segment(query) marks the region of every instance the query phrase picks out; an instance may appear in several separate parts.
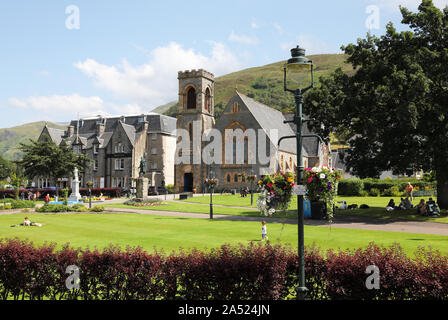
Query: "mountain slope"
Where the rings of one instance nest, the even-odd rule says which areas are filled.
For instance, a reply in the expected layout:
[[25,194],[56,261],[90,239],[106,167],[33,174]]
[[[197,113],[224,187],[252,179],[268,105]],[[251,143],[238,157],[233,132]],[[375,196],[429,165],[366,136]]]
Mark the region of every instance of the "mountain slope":
[[21,153],[18,148],[20,143],[28,143],[29,139],[36,140],[39,136],[42,130],[46,123],[47,123],[49,127],[61,129],[65,129],[68,127],[65,125],[57,124],[43,121],[39,121],[9,128],[0,129],[0,155],[9,160],[15,160],[20,159]]
[[[283,72],[282,68],[285,61],[279,62],[259,67],[250,68],[215,78],[215,117],[218,117],[227,103],[234,93],[236,88],[240,92],[262,103],[282,111],[286,111],[295,107],[293,96],[285,92],[283,88]],[[352,66],[345,63],[347,56],[342,54],[327,54],[323,55],[314,55],[307,57],[315,62],[315,82],[318,86],[320,77],[329,75],[336,69],[340,67],[347,73],[353,72]],[[153,112],[161,112],[167,115],[173,116],[177,116],[177,103],[173,102],[173,105],[167,109],[165,105],[163,110],[156,108]],[[299,86],[304,87],[310,84],[310,77],[303,74],[296,79]]]

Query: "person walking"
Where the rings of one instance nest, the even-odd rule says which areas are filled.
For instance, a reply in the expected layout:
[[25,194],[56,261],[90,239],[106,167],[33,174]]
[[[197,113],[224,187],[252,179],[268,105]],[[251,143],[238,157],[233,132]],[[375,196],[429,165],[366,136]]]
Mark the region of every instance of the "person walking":
[[262,240],[260,241],[263,241],[268,240],[267,231],[267,225],[266,221],[263,220],[262,223]]

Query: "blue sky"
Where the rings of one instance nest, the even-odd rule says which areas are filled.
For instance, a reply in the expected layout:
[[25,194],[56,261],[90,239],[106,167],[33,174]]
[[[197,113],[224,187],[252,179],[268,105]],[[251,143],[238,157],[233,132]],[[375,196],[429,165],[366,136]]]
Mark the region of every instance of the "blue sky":
[[[371,32],[379,35],[383,33],[385,24],[391,20],[400,29],[399,3],[415,10],[420,0],[343,0],[339,1],[319,0],[312,1],[256,0],[199,1],[103,0],[43,0],[37,1],[11,0],[0,2],[0,37],[1,41],[0,60],[1,73],[0,82],[0,128],[9,127],[27,122],[45,120],[63,122],[100,113],[114,115],[147,112],[160,105],[177,99],[177,71],[195,68],[204,68],[218,76],[250,67],[264,65],[286,59],[289,55],[289,49],[299,44],[307,50],[307,54],[338,53],[340,46],[355,42],[357,38],[364,37],[369,30],[366,24],[373,15],[368,9],[372,5],[378,14],[379,28],[372,26]],[[436,5],[441,7],[448,4],[448,0],[435,0]]]

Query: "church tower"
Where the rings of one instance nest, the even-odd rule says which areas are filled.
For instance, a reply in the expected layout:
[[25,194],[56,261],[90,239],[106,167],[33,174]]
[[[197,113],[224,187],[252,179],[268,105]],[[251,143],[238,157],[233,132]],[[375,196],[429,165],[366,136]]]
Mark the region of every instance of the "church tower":
[[[183,71],[178,72],[179,88],[178,113],[177,120],[177,129],[184,129],[190,134],[190,140],[193,140],[193,129],[194,130],[200,130],[200,135],[202,138],[202,133],[214,127],[215,122],[214,115],[214,75],[200,68],[199,70]],[[181,150],[188,152],[190,161],[186,163],[180,163],[175,165],[175,186],[176,192],[192,192],[194,188],[199,192],[203,187],[203,182],[207,175],[207,167],[201,163],[193,163],[193,155],[201,155],[204,146],[201,141],[195,145],[191,141],[189,150]],[[176,157],[180,156],[176,150]],[[194,135],[198,135],[195,131]]]

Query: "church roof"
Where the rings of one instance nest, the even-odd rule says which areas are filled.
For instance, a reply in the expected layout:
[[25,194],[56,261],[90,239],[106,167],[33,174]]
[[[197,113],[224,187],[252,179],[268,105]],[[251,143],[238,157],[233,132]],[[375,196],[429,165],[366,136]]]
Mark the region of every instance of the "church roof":
[[[283,113],[279,111],[254,100],[238,92],[235,93],[237,94],[260,125],[265,131],[270,139],[275,143],[282,137],[295,135],[295,133],[289,125],[284,123],[285,119]],[[296,138],[282,140],[278,150],[297,154],[296,145]],[[271,130],[278,130],[278,135],[277,140],[272,134]]]

